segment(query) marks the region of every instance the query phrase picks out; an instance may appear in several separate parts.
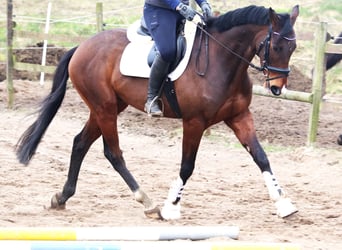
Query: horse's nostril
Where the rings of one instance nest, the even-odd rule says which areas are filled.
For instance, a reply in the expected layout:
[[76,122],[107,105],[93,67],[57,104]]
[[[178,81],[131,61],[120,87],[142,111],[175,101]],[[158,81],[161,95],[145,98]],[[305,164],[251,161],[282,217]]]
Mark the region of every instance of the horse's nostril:
[[280,88],[277,86],[271,86],[270,88],[273,95],[279,96],[281,93],[281,88]]
[[337,143],[340,145],[342,145],[342,134],[338,136]]

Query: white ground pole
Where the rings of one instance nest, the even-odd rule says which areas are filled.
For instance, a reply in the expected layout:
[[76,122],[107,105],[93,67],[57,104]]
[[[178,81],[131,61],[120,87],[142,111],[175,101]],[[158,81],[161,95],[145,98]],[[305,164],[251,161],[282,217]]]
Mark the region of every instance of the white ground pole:
[[[51,10],[51,6],[52,6],[51,2],[48,3],[47,14],[45,28],[45,34],[48,34],[49,32],[50,22]],[[44,66],[46,65],[46,61],[47,45],[47,39],[45,39],[43,45],[42,61],[41,65]],[[45,73],[43,72],[41,72],[40,79],[40,85],[44,85],[44,81]]]

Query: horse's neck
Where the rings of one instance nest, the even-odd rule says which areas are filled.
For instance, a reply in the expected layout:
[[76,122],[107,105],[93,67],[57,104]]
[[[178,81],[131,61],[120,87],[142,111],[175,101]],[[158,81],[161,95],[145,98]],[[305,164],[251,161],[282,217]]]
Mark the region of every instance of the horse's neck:
[[207,71],[215,72],[214,81],[212,81],[211,85],[216,85],[212,87],[222,91],[223,97],[227,93],[231,92],[233,87],[234,91],[246,93],[250,88],[247,75],[249,64],[254,57],[256,52],[257,43],[261,39],[259,38],[261,29],[259,26],[259,30],[248,27],[245,29],[240,26],[221,33],[212,32],[215,39],[210,39],[209,44],[209,65],[210,69]]
[[251,32],[241,31],[241,29],[233,28],[233,29],[220,33],[214,33],[214,38],[212,42],[211,47],[214,52],[213,58],[217,58],[220,62],[223,67],[222,70],[225,71],[228,67],[230,71],[234,71],[241,67],[247,69],[248,67],[248,63],[252,60],[255,55],[256,51],[256,44],[257,39],[255,39],[257,32]]

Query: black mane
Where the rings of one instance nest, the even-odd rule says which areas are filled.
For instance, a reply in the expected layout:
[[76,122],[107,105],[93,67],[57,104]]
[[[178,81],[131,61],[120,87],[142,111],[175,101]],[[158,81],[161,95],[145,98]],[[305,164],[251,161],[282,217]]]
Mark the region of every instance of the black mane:
[[220,32],[222,32],[230,29],[233,27],[241,25],[250,24],[262,25],[266,25],[270,23],[269,16],[269,9],[259,6],[252,5],[243,8],[239,8],[235,10],[230,11],[218,17],[208,20],[207,25],[209,27],[214,27]]
[[[269,9],[261,6],[250,5],[246,7],[230,11],[218,17],[211,18],[207,23],[207,26],[216,28],[220,32],[222,32],[230,29],[233,27],[246,24],[267,25],[270,23],[269,14]],[[278,15],[282,20],[286,15]]]
[[[222,32],[230,29],[233,27],[241,25],[250,24],[262,25],[266,25],[270,24],[269,13],[269,8],[259,6],[251,5],[246,7],[230,11],[218,17],[211,18],[207,23],[207,27],[217,29],[217,31]],[[282,29],[281,35],[289,34],[292,30],[292,27],[290,23],[289,14],[278,14],[278,15]]]

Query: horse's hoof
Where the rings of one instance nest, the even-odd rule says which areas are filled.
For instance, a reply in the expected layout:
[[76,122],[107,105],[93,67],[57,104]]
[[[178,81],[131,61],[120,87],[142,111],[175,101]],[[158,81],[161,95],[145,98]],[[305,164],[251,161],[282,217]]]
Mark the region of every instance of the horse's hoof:
[[179,203],[175,205],[167,201],[165,202],[160,214],[162,218],[162,219],[167,220],[173,220],[180,219],[181,215],[181,211],[180,213],[181,207]]
[[342,145],[342,134],[340,135],[339,135],[337,139],[337,143],[338,145]]
[[154,207],[156,208],[149,209],[144,211],[145,216],[152,219],[158,219],[158,220],[162,219],[160,210],[158,206]]
[[58,202],[62,194],[60,193],[56,193],[51,199],[51,207],[49,208],[59,210],[64,210],[65,208],[65,203],[63,204],[59,204],[59,202]]
[[277,215],[282,218],[285,218],[290,216],[299,211],[298,210],[298,209],[294,206],[289,198],[282,198],[275,203],[277,210]]

